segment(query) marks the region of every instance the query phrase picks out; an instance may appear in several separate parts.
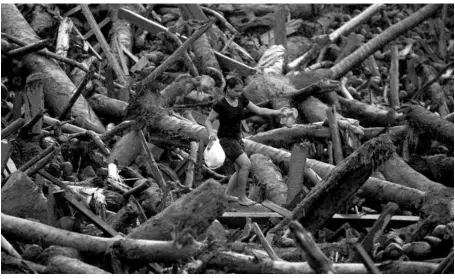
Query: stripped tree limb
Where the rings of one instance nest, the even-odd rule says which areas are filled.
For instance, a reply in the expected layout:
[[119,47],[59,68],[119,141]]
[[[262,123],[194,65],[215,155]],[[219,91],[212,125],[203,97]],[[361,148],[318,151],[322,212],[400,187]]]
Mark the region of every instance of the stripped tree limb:
[[108,251],[111,247],[116,247],[125,259],[137,260],[139,259],[150,262],[155,261],[174,262],[180,260],[186,260],[193,256],[200,249],[201,244],[194,241],[178,249],[172,241],[160,241],[125,239],[120,237],[110,238],[96,237],[67,231],[59,229],[36,222],[7,215],[3,213],[1,215],[1,231],[3,236],[12,237],[24,243],[35,243],[43,245],[55,245],[74,248],[82,252],[87,252],[94,255],[103,254]]

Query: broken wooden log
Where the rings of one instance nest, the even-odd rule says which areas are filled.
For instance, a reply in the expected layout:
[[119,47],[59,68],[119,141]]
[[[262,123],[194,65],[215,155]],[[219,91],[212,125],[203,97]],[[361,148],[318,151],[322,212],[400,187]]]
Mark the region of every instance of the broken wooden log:
[[163,211],[149,219],[138,227],[132,230],[128,235],[129,238],[138,239],[168,240],[171,239],[171,230],[180,232],[186,229],[192,229],[196,237],[201,235],[210,225],[213,220],[219,218],[223,214],[227,202],[223,195],[224,191],[224,187],[213,179],[209,179],[196,189],[177,200]]
[[261,154],[254,154],[250,156],[251,164],[251,172],[261,186],[262,184],[265,189],[265,195],[267,199],[281,206],[286,205],[287,193],[288,188],[278,167],[266,156]]
[[96,237],[62,230],[36,222],[7,215],[3,213],[1,215],[1,229],[2,235],[13,238],[25,243],[35,243],[43,245],[56,245],[74,248],[81,252],[86,252],[92,255],[104,254],[113,246],[118,249],[123,258],[132,260],[136,260],[140,259],[149,262],[155,261],[166,262],[174,262],[180,260],[185,260],[195,255],[201,247],[200,242],[189,241],[179,248],[172,241],[158,241],[127,239],[123,239],[120,237],[110,238]]
[[47,40],[42,40],[29,44],[25,46],[14,49],[7,52],[6,55],[10,57],[20,56],[24,56],[26,55],[42,49],[48,46],[49,42],[48,38]]
[[344,116],[353,118],[358,120],[362,126],[369,127],[383,127],[392,126],[396,124],[398,115],[394,111],[389,111],[367,104],[361,102],[356,100],[350,100],[340,97],[338,99],[341,109],[340,113]]
[[[22,60],[31,73],[42,72],[48,77],[44,83],[44,88],[45,100],[49,110],[55,115],[59,115],[64,107],[69,101],[71,94],[74,90],[75,86],[67,76],[56,63],[42,56],[34,54],[25,55]],[[14,4],[4,4],[1,9],[2,15],[2,31],[17,37],[27,43],[31,43],[40,40]],[[104,132],[105,128],[96,115],[87,103],[84,97],[80,97],[72,109],[73,116],[79,116],[86,121],[87,128],[93,129],[97,132]]]
[[285,127],[281,128],[273,129],[263,132],[258,133],[254,135],[247,137],[247,139],[253,141],[266,145],[272,146],[278,148],[291,145],[298,142],[303,139],[327,139],[330,135],[328,128],[318,124],[295,124],[290,128]]
[[11,123],[5,128],[1,130],[1,139],[4,139],[13,134],[23,127],[25,124],[25,119],[21,118],[18,118]]
[[135,159],[139,154],[141,152],[142,148],[138,132],[136,130],[132,130],[125,135],[119,140],[116,143],[111,151],[109,158],[107,159],[107,163],[112,163],[117,162],[119,168],[120,167],[129,166]]
[[110,48],[95,19],[87,4],[80,4],[82,12],[87,20],[91,28],[94,32],[97,39],[101,46],[109,64],[115,72],[121,84],[126,84],[126,79],[125,75],[120,66],[118,62],[113,55]]
[[153,82],[159,76],[173,63],[180,58],[182,54],[186,51],[190,44],[191,44],[207,31],[213,23],[213,21],[210,21],[202,26],[196,31],[169,57],[162,63],[151,73],[141,81],[141,88],[145,87],[149,83]]
[[406,105],[401,109],[406,115],[406,117],[409,121],[411,126],[412,126],[419,131],[424,131],[429,132],[433,139],[437,140],[451,148],[454,143],[454,126],[452,122],[443,119],[435,115],[429,111],[422,107],[417,105]]
[[363,22],[369,19],[375,14],[382,10],[385,6],[386,5],[378,3],[370,6],[355,17],[350,20],[339,28],[331,33],[329,36],[329,41],[334,42],[343,35],[348,34],[359,25]]
[[445,188],[445,186],[439,183],[432,181],[420,173],[411,168],[395,151],[389,160],[386,161],[379,169],[386,179],[388,181],[426,192],[433,191],[437,191]]
[[325,256],[321,250],[316,244],[311,234],[300,225],[300,223],[296,221],[292,221],[289,225],[290,230],[295,240],[297,246],[305,253],[309,266],[313,269],[315,273],[320,274],[334,274],[335,271],[330,260]]
[[385,45],[400,36],[400,35],[418,25],[436,12],[442,5],[430,4],[425,6],[405,19],[398,22],[384,31],[379,35],[375,37],[339,62],[331,68],[326,74],[326,76],[332,79],[339,79],[352,69],[356,65],[360,63],[379,49],[380,49]]
[[304,179],[304,171],[306,167],[306,160],[308,156],[310,148],[310,144],[308,141],[303,143],[295,144],[291,151],[291,156],[289,166],[288,179],[287,186],[288,184],[286,204],[289,208],[293,209],[296,204],[292,204],[293,200],[304,187],[303,183]]
[[[389,223],[396,210],[400,209],[396,203],[389,202],[384,208],[380,216],[369,230],[367,235],[363,239],[359,239],[359,243],[367,254],[371,254],[372,248],[373,250],[373,245],[377,242],[378,238],[382,235],[385,229]],[[360,261],[361,256],[357,253],[354,257],[354,261]]]
[[[207,268],[221,268],[227,272],[253,274],[313,274],[314,272],[307,262],[299,263],[274,261],[268,260],[262,261],[258,261],[256,257],[227,251],[217,252],[205,255],[199,258],[207,265]],[[430,274],[438,265],[434,263],[403,261],[393,261],[380,264],[375,264],[383,274]],[[337,274],[367,274],[368,271],[363,264],[353,263],[334,263],[333,268]]]
[[373,171],[391,156],[395,149],[393,144],[386,135],[382,135],[377,138],[371,140],[364,144],[350,155],[316,186],[293,211],[293,219],[297,219],[311,232],[315,232],[334,214],[343,208],[350,197],[355,194],[368,178]]

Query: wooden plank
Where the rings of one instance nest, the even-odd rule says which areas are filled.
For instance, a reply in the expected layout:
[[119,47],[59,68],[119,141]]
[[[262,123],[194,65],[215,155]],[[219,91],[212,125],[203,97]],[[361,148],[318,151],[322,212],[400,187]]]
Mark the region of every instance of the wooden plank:
[[128,56],[136,63],[139,61],[139,58],[133,54],[122,44],[120,44],[120,46],[124,53]]
[[262,204],[263,206],[277,213],[286,218],[292,218],[292,212],[272,202],[268,200],[266,200],[262,202]]
[[98,26],[96,21],[87,4],[81,4],[82,11],[95,35],[102,48],[105,55],[109,63],[114,70],[118,78],[122,84],[126,84],[126,78],[118,62],[113,55],[107,42]]
[[[225,212],[220,219],[222,223],[233,226],[243,226],[245,223],[246,217],[250,217],[254,221],[260,224],[266,224],[270,218],[284,218],[281,214],[274,212]],[[330,229],[331,228],[336,229],[347,222],[354,228],[371,227],[380,216],[379,214],[369,214],[360,216],[356,214],[336,214],[329,220],[328,220],[325,226]],[[418,222],[420,218],[417,216],[393,216],[390,221],[390,226],[396,228],[407,226]]]
[[115,236],[119,234],[110,226],[100,218],[97,216],[84,205],[75,199],[67,190],[67,186],[62,182],[45,171],[41,169],[38,173],[56,185],[65,190],[66,191],[56,192],[56,195],[62,197],[67,201],[87,218],[92,221],[94,225],[108,235]]
[[136,64],[131,67],[130,70],[133,73],[137,71],[139,71],[145,67],[149,62],[149,61],[146,56],[143,56],[140,60],[136,61]]
[[[153,21],[139,15],[131,11],[121,8],[118,13],[118,18],[127,20],[133,24],[145,30],[154,35],[156,35],[160,32],[167,32],[169,29]],[[235,70],[238,75],[245,76],[254,74],[258,71],[253,68],[224,55],[220,52],[213,50],[221,66],[230,70],[233,71]],[[187,37],[178,33],[175,34],[183,41],[187,40]]]
[[[104,19],[99,23],[98,22],[99,29],[101,29],[105,26],[111,21],[110,17],[108,17]],[[95,34],[93,30],[90,30],[82,37],[87,40],[88,39]]]
[[[122,45],[119,40],[118,37],[115,37],[115,41],[118,55],[119,56],[120,64],[124,72],[125,76],[129,76],[129,69],[128,69],[126,57],[125,58],[124,52],[121,47]],[[121,100],[124,101],[128,101],[126,100]]]

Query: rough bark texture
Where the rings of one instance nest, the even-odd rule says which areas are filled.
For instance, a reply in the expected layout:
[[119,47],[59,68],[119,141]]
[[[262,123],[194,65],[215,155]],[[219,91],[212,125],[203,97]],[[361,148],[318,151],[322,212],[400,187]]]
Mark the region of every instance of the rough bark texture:
[[1,215],[1,233],[6,237],[12,237],[24,243],[34,243],[42,245],[55,245],[74,248],[81,252],[86,252],[93,256],[106,253],[114,245],[119,248],[120,253],[123,258],[133,260],[156,261],[165,262],[182,260],[186,260],[194,255],[200,248],[200,243],[194,242],[183,245],[179,250],[173,242],[127,239],[123,239],[119,237],[109,238],[91,236],[67,231],[59,229],[36,222],[7,215],[3,213]]
[[286,204],[288,205],[292,202],[294,198],[301,190],[303,186],[304,175],[304,171],[310,145],[307,141],[306,143],[295,144],[292,149],[291,152],[290,164],[289,169],[288,184],[287,199]]
[[101,117],[104,117],[110,119],[119,121],[123,119],[126,108],[128,105],[128,103],[120,100],[114,99],[104,95],[98,94],[93,94],[87,101],[95,112]]
[[209,227],[213,220],[219,218],[223,213],[227,202],[223,196],[224,189],[219,183],[212,179],[210,179],[196,189],[177,200],[163,211],[149,219],[148,221],[131,231],[127,237],[137,239],[162,240],[170,240],[172,231],[180,232],[185,229],[189,229],[193,230],[194,234],[199,236]]
[[303,139],[325,139],[329,137],[329,132],[328,128],[321,125],[307,124],[295,124],[290,128],[284,127],[271,130],[264,132],[258,133],[254,135],[248,137],[247,139],[263,144],[272,146],[277,148],[287,146],[300,141]]
[[394,151],[394,145],[386,135],[382,135],[377,138],[370,140],[355,151],[339,165],[315,187],[293,211],[293,219],[298,219],[307,230],[314,233],[318,229],[331,217],[345,207],[346,203],[357,191],[368,178],[374,170],[390,157]]
[[260,184],[265,186],[265,195],[267,199],[278,205],[283,206],[286,204],[287,185],[285,183],[281,173],[277,166],[274,164],[272,162],[268,157],[261,154],[254,154],[250,156],[251,162],[251,172],[258,182]]
[[[63,109],[69,100],[76,87],[68,77],[54,61],[39,55],[33,54],[27,54],[22,60],[28,71],[32,73],[42,72],[49,77],[44,82],[44,93],[46,106],[53,115],[60,115]],[[12,35],[28,43],[36,42],[40,39],[26,21],[14,4],[2,4],[1,8],[2,18],[2,32]],[[73,106],[71,111],[74,117],[81,117],[85,123],[84,127],[101,133],[106,131],[104,127],[94,112],[87,103],[84,97],[81,96]]]
[[434,139],[439,141],[449,147],[453,147],[454,141],[454,126],[452,122],[443,119],[435,115],[429,111],[422,107],[417,105],[408,105],[402,109],[406,113],[407,119],[409,119],[411,125],[420,131],[428,132],[432,135]]
[[426,177],[413,169],[395,152],[390,159],[381,166],[379,170],[383,174],[387,181],[393,182],[399,184],[406,186],[426,192],[438,190],[445,188],[445,186],[430,180]]

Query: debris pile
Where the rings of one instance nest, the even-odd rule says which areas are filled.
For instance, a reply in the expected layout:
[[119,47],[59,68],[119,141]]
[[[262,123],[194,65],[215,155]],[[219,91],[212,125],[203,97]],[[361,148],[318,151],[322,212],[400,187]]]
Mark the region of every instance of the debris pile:
[[[454,55],[453,5],[381,4],[366,5],[304,4],[275,5],[255,4],[1,4],[2,81],[1,88],[1,197],[2,273],[120,273],[124,274],[253,273],[453,273],[454,119],[453,59]],[[241,124],[245,151],[252,162],[246,195],[257,204],[245,206],[227,200],[223,192],[236,167],[227,157],[220,168],[209,168],[204,162],[204,152],[209,140],[204,123],[214,103],[223,98],[227,76],[235,76],[245,83],[243,95],[258,106],[276,109],[288,108],[293,119],[259,116],[247,111]]]

